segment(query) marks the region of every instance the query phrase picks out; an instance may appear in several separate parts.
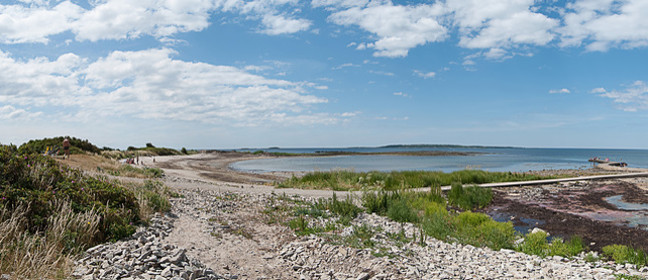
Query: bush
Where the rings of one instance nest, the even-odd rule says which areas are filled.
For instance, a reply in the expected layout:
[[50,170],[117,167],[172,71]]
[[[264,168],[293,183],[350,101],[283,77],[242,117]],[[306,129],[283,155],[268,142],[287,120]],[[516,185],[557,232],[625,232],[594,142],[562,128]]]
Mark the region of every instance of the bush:
[[53,149],[59,148],[58,154],[62,155],[64,152],[62,145],[64,139],[68,137],[71,146],[70,153],[75,154],[83,153],[88,152],[95,154],[100,154],[101,150],[96,146],[91,143],[87,140],[83,140],[73,137],[66,136],[66,137],[61,136],[61,137],[50,138],[46,138],[39,140],[31,140],[21,145],[18,150],[18,153],[22,155],[33,154],[43,154],[48,148]]

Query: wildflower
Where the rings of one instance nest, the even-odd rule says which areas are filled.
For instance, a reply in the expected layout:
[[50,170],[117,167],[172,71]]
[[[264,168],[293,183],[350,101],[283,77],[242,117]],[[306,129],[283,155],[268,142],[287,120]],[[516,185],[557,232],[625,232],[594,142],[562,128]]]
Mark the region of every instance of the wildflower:
[[82,186],[81,191],[84,191],[84,188]]
[[75,183],[74,179],[73,181],[72,179],[71,183]]
[[27,167],[31,167],[31,165],[29,164],[27,164]]
[[2,200],[6,200],[6,196],[5,198],[3,195]]

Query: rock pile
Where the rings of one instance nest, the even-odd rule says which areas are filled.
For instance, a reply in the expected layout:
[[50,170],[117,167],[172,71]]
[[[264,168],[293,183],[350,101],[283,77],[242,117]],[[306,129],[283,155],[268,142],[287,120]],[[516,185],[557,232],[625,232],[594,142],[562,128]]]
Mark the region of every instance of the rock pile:
[[198,261],[190,258],[185,254],[187,250],[163,243],[162,239],[170,233],[173,228],[173,219],[176,217],[172,214],[163,215],[157,214],[151,218],[150,227],[141,228],[128,239],[114,243],[101,244],[87,250],[85,256],[76,263],[76,268],[72,275],[75,279],[164,279],[185,280],[208,279],[224,279],[215,274],[212,270],[207,268]]
[[[589,263],[579,259],[571,260],[559,257],[542,258],[508,250],[494,251],[488,248],[479,248],[468,245],[450,244],[431,238],[424,240],[423,244],[419,241],[398,242],[387,236],[402,232],[411,238],[415,231],[411,225],[397,223],[380,216],[363,214],[352,222],[357,225],[364,224],[373,228],[381,228],[382,232],[375,235],[371,239],[374,245],[368,249],[356,249],[341,245],[334,245],[319,236],[311,235],[286,245],[280,253],[280,257],[284,262],[285,269],[292,269],[300,275],[302,279],[618,279],[614,274],[622,274],[644,278],[648,276],[648,269],[644,267],[638,270],[632,265],[620,265],[602,262]],[[343,232],[352,232],[354,229],[344,229]],[[375,248],[384,248],[380,252]]]

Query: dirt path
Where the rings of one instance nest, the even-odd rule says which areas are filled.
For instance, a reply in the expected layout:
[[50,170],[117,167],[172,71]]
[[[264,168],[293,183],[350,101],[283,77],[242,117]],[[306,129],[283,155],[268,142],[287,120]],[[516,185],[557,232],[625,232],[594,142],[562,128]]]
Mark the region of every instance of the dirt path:
[[[257,174],[240,172],[229,169],[229,164],[236,161],[270,157],[265,155],[219,152],[186,156],[155,157],[141,158],[144,166],[163,168],[166,175],[163,180],[166,185],[179,191],[184,197],[173,199],[173,212],[179,216],[172,231],[164,242],[187,249],[187,254],[196,258],[223,276],[244,279],[311,279],[305,276],[305,259],[286,262],[285,249],[299,243],[300,239],[285,225],[276,223],[265,211],[273,204],[272,200],[278,197],[290,197],[294,195],[313,198],[332,196],[334,192],[325,190],[277,189],[270,183],[293,175],[289,173]],[[639,230],[619,231],[621,227],[603,223],[596,223],[582,217],[549,209],[542,205],[533,205],[507,197],[511,193],[508,187],[506,192],[496,195],[493,206],[525,215],[532,218],[542,219],[552,226],[543,227],[557,234],[561,234],[561,230],[575,226],[592,248],[597,248],[609,242],[590,237],[598,235],[613,239],[615,232],[625,239],[630,239],[632,243],[641,242],[648,244],[648,235]],[[330,256],[328,252],[319,252],[323,255],[312,260],[320,265],[312,275],[322,275],[315,279],[329,279],[329,274],[341,275],[355,279],[362,271],[352,264],[339,271],[329,268],[323,270]],[[648,178],[629,178],[613,182],[639,185],[638,190],[648,185]],[[544,186],[520,188],[532,193]],[[368,256],[363,262],[369,263],[378,259]],[[336,192],[339,198],[346,196],[347,192]],[[404,274],[393,279],[411,279]],[[342,259],[337,267],[342,267],[348,260]],[[556,275],[547,279],[564,279]],[[358,254],[362,251],[350,249]],[[310,247],[304,246],[309,253]],[[429,259],[421,263],[430,263]]]

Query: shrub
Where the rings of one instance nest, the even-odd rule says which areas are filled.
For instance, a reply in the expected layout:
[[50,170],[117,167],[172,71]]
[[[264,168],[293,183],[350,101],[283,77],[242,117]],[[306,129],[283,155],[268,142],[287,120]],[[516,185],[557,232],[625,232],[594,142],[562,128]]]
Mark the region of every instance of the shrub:
[[68,137],[71,146],[70,153],[77,154],[81,153],[88,152],[96,154],[100,154],[101,150],[96,146],[91,143],[87,140],[83,140],[73,137],[66,136],[66,137],[61,136],[61,137],[50,138],[46,138],[39,140],[31,140],[21,145],[18,150],[18,153],[22,155],[31,154],[43,154],[49,146],[51,150],[52,149],[59,148],[58,154],[62,155],[64,152],[62,145],[64,139]]

